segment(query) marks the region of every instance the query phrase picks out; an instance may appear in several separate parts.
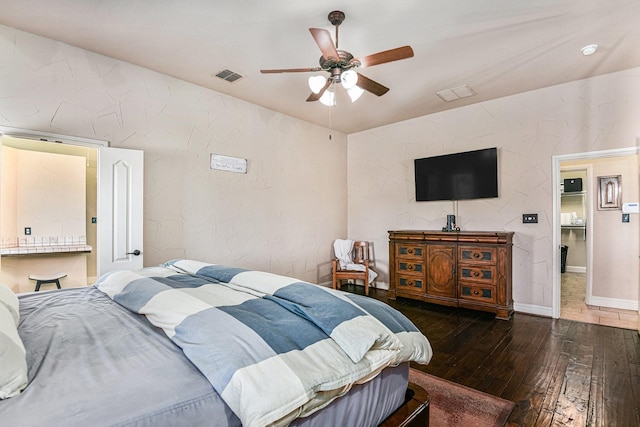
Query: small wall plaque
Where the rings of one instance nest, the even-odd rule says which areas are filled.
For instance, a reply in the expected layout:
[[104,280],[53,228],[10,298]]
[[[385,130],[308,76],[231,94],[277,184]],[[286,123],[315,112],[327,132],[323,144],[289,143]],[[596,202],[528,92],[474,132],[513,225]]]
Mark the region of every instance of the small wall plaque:
[[247,173],[247,160],[245,159],[226,156],[220,155],[211,154],[211,169],[220,170],[238,173]]
[[615,176],[598,176],[598,210],[618,210],[622,208],[621,185],[621,178],[620,174]]

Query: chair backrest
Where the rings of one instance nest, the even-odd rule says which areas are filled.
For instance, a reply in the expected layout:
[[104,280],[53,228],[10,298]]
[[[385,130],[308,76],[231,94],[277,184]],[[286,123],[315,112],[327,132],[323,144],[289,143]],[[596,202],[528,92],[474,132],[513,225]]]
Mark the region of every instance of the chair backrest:
[[365,241],[355,241],[353,248],[353,262],[358,264],[362,264],[366,261],[369,261],[369,243]]

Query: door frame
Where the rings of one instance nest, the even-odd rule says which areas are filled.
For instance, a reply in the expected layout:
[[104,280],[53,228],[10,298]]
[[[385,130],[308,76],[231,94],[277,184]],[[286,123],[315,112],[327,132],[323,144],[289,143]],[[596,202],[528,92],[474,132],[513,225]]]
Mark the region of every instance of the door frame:
[[[556,319],[560,318],[561,304],[561,285],[560,262],[561,229],[560,224],[560,210],[561,206],[560,193],[560,166],[562,162],[585,160],[594,160],[615,157],[631,156],[640,154],[640,147],[628,147],[625,148],[597,151],[560,155],[552,156],[552,179],[553,185],[552,194],[553,198],[552,233],[552,278],[553,282],[552,291],[552,317]],[[590,270],[592,263],[592,231],[586,235],[588,240],[587,247],[587,274],[591,277]],[[589,227],[589,221],[586,226]]]
[[44,142],[61,143],[71,145],[82,146],[94,148],[105,147],[109,147],[109,142],[105,140],[101,140],[88,138],[84,138],[38,131],[26,130],[12,127],[0,126],[0,135],[5,135],[18,138],[43,141]]

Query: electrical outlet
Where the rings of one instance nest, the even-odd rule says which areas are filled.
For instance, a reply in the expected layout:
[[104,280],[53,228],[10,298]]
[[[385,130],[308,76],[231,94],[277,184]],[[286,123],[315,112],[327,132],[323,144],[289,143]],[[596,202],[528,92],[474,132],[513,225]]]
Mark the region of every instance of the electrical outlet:
[[25,227],[24,230],[24,234],[27,235],[31,235],[31,227]]
[[97,222],[97,218],[96,217],[92,217],[91,219],[91,223],[94,224],[98,223]]
[[622,222],[625,223],[629,223],[630,220],[629,213],[623,213],[622,216]]
[[538,223],[538,214],[523,214],[522,217],[522,222],[526,224],[527,223]]

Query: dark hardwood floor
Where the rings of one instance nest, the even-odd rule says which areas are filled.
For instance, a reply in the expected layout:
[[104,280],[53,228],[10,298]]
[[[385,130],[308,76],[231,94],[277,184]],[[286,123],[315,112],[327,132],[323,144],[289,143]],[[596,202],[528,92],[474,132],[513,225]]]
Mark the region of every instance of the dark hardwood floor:
[[[370,296],[386,302],[406,315],[430,340],[434,353],[431,363],[426,366],[411,364],[416,368],[442,378],[515,402],[516,406],[506,426],[580,426],[627,427],[640,426],[640,338],[637,331],[560,319],[554,319],[517,313],[509,321],[495,320],[492,314],[475,311],[445,307],[406,299],[388,300],[386,290],[370,289]],[[342,290],[363,293],[362,286],[345,285]]]

